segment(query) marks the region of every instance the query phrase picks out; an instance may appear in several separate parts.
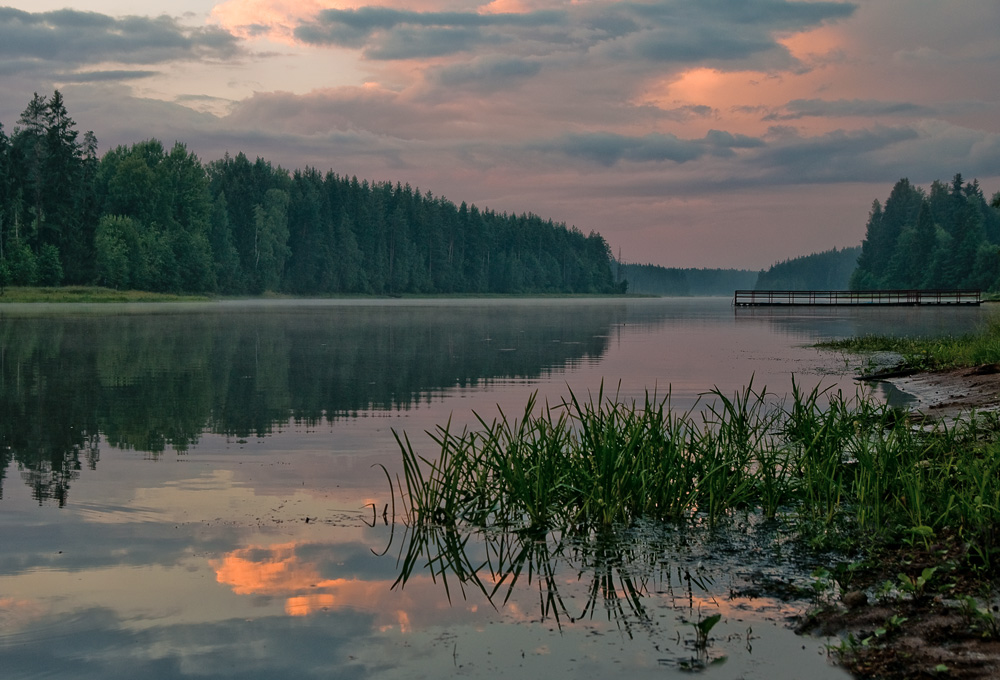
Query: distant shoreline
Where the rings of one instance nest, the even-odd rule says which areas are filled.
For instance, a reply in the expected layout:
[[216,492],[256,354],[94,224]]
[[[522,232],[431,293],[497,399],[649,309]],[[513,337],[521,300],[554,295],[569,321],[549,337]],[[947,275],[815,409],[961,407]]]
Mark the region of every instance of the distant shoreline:
[[65,287],[7,287],[0,297],[0,305],[14,303],[138,303],[161,302],[210,302],[240,300],[319,299],[340,300],[434,299],[639,299],[660,297],[655,295],[635,294],[534,293],[518,294],[491,294],[473,293],[388,295],[384,294],[302,295],[292,295],[267,292],[257,296],[237,295],[233,296],[159,293],[149,291],[127,290],[118,290],[96,286],[69,286]]

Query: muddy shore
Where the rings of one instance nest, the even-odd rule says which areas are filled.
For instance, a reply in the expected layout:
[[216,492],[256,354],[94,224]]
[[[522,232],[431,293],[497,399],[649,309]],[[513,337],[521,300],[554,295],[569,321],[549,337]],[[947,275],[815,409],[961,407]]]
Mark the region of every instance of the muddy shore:
[[[894,390],[909,397],[910,402],[907,406],[914,413],[936,419],[955,417],[975,411],[997,410],[1000,406],[1000,364],[990,364],[976,367],[923,372],[880,380]],[[871,380],[877,380],[877,376],[873,376]]]
[[[955,537],[939,536],[930,545],[916,545],[878,555],[878,565],[865,570],[835,602],[822,603],[799,622],[799,632],[839,636],[844,642],[833,654],[855,677],[891,680],[933,678],[1000,679],[1000,634],[971,613],[964,599],[971,595],[994,624],[1000,620],[1000,582],[983,583],[981,576],[967,572],[962,566],[965,547]],[[938,421],[966,416],[973,412],[1000,410],[1000,365],[993,364],[977,367],[866,378],[887,384],[891,395],[900,396],[914,417]],[[897,581],[899,573],[919,574],[923,568],[936,568],[936,576],[950,584],[947,591],[880,598],[873,595],[881,583]]]

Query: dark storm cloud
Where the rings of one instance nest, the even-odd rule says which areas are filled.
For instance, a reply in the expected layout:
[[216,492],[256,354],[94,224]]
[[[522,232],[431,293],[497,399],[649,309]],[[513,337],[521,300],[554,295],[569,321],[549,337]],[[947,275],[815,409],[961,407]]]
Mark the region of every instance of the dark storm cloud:
[[[618,33],[617,40],[607,43],[604,47],[610,57],[625,60],[637,59],[659,63],[690,64],[702,62],[741,62],[744,68],[794,68],[798,64],[777,38],[779,32],[808,30],[825,22],[849,17],[856,9],[855,4],[834,2],[804,3],[779,0],[759,2],[745,2],[737,0],[710,0],[705,2],[623,3],[601,11],[609,24],[621,27],[630,25],[622,16],[630,17],[633,29],[627,33]],[[600,27],[604,22],[599,18],[591,23]]]
[[474,29],[448,27],[450,28],[426,27],[418,29],[406,27],[401,27],[373,39],[364,50],[364,56],[370,59],[381,60],[399,60],[443,56],[466,51],[476,47],[482,38]]
[[218,28],[192,28],[183,26],[171,17],[136,17],[114,18],[97,13],[66,9],[52,12],[31,13],[9,8],[0,8],[0,60],[43,63],[85,64],[109,61],[138,64],[149,64],[181,59],[223,59],[237,56],[241,50],[236,37]]
[[642,32],[632,43],[632,51],[635,55],[648,60],[681,63],[697,62],[708,59],[719,60],[743,59],[755,54],[774,49],[784,50],[767,33],[743,32],[735,31],[729,26],[713,26],[689,27],[685,26]]

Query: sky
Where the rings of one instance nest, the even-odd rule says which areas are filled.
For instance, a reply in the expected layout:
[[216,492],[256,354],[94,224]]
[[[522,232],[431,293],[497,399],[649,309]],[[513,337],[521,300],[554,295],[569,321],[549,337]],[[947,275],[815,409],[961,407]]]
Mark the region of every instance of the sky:
[[308,166],[362,179],[407,183],[421,191],[505,213],[532,213],[603,235],[623,261],[677,267],[763,268],[794,256],[861,244],[873,199],[884,200],[900,177],[926,188],[934,179],[978,178],[988,198],[1000,188],[1000,8],[997,0],[406,0],[149,0],[0,0],[0,122],[9,134],[34,93],[62,92],[80,131],[93,130],[103,151],[151,138],[183,143],[205,163],[239,151],[293,171]]

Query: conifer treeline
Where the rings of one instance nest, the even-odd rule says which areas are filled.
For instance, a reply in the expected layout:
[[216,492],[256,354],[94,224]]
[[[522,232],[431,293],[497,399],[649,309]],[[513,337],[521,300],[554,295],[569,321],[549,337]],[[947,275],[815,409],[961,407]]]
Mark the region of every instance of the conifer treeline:
[[868,218],[866,234],[856,268],[850,279],[851,289],[947,289],[951,288],[995,290],[1000,288],[1000,193],[995,194],[988,204],[977,180],[967,184],[960,174],[956,174],[949,185],[935,180],[927,193],[904,178],[896,183],[884,205],[875,200]]
[[156,139],[116,148],[97,158],[97,139],[89,131],[81,138],[58,90],[50,97],[35,95],[8,137],[0,123],[0,285],[100,284],[115,287],[170,292],[258,293],[269,290],[300,294],[351,293],[611,293],[625,289],[612,276],[610,248],[600,234],[580,232],[531,214],[511,215],[451,202],[405,185],[363,181],[309,168],[291,173],[260,158],[252,162],[242,153],[204,164],[180,142],[168,150]]
[[632,264],[620,263],[619,267],[618,279],[627,281],[629,293],[665,296],[731,296],[735,289],[748,288],[752,286],[758,275],[757,271],[733,269],[721,269],[669,268],[651,264]]
[[755,290],[841,290],[846,288],[855,269],[861,250],[861,246],[830,250],[790,259],[774,264],[768,269],[760,272],[754,285]]

